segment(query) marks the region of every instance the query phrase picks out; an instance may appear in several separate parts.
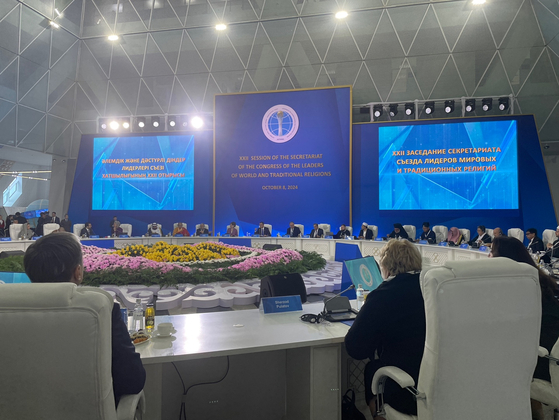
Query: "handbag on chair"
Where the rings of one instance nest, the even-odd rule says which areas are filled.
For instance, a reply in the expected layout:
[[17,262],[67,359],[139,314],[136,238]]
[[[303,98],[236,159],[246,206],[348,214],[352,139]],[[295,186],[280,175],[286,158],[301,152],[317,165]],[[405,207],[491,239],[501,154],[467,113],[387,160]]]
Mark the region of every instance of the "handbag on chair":
[[355,393],[352,389],[348,389],[344,395],[342,399],[342,420],[366,420],[365,415],[356,408],[355,403]]

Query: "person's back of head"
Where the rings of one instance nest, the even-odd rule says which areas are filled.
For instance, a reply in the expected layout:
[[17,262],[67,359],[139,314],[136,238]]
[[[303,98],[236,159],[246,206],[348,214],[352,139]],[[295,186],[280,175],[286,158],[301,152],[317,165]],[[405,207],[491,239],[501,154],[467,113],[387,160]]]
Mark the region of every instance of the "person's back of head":
[[393,276],[399,274],[411,271],[420,271],[422,267],[422,259],[417,247],[408,241],[390,241],[381,249],[381,256],[380,265],[384,272]]
[[83,269],[83,260],[81,246],[75,235],[69,233],[61,232],[54,235],[50,235],[44,236],[33,243],[27,250],[24,256],[24,265],[25,271],[32,283],[69,282],[74,282],[78,284],[81,282]]

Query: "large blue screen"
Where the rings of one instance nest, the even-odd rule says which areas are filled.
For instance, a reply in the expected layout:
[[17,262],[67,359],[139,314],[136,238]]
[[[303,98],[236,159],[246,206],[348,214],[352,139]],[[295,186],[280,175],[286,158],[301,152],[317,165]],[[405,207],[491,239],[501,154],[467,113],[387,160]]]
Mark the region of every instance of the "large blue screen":
[[173,136],[115,137],[95,138],[93,143],[92,194],[92,210],[192,210],[194,205],[194,136],[189,135]]
[[423,125],[413,124],[385,126],[379,127],[379,210],[445,210],[518,209],[517,124],[515,120],[486,121],[442,123]]

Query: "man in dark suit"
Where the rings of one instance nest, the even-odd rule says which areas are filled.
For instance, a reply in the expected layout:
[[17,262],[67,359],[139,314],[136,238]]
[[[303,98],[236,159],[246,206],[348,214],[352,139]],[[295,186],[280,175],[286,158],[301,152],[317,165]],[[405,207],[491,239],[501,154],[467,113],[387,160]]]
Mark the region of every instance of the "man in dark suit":
[[433,244],[436,243],[436,235],[430,228],[430,223],[428,222],[424,222],[422,226],[423,231],[420,237],[420,240],[426,240],[429,244]]
[[472,239],[469,243],[470,246],[474,245],[474,244],[478,246],[478,247],[485,244],[489,244],[491,243],[491,239],[490,235],[486,233],[486,229],[484,225],[480,225],[477,227],[477,231],[478,235]]
[[271,233],[267,226],[266,228],[264,225],[264,222],[260,222],[259,225],[259,227],[255,229],[255,234],[257,234],[261,236],[271,236]]
[[[58,233],[40,238],[27,249],[24,258],[25,271],[32,283],[47,283],[72,282],[78,285],[83,281],[83,258],[80,244],[71,233]],[[144,387],[146,375],[140,356],[135,350],[121,315],[119,303],[114,303],[111,316],[112,375],[114,397],[117,404],[122,395],[139,393]]]
[[339,231],[338,232],[334,237],[334,238],[339,239],[344,239],[349,236],[351,236],[351,233],[347,228],[345,224],[342,224]]
[[89,222],[88,221],[85,225],[84,229],[83,227],[80,233],[80,237],[84,238],[84,237],[88,238],[95,234],[95,233],[92,229],[92,224]]
[[544,251],[544,245],[542,239],[537,236],[537,229],[533,228],[530,228],[526,230],[526,236],[530,241],[528,246],[527,247],[530,252],[534,253],[542,251]]
[[551,245],[551,243],[547,245],[549,253],[553,257],[559,258],[559,227],[558,225],[555,233],[557,238]]
[[16,212],[15,214],[15,218],[17,219],[19,224],[23,224],[27,223],[27,219],[22,215],[21,216],[20,212]]
[[38,219],[35,231],[36,236],[42,236],[44,231],[44,224],[48,223],[48,213],[46,212],[42,212],[39,219]]
[[363,223],[358,237],[356,238],[359,239],[372,240],[373,238],[373,231],[368,228],[368,224],[367,223]]
[[319,225],[315,223],[313,226],[313,228],[310,234],[310,238],[323,238],[324,236],[324,231],[317,226]]
[[50,223],[55,223],[60,225],[60,218],[56,216],[56,212],[52,212]]
[[201,223],[196,231],[195,235],[198,236],[202,235],[204,234],[209,235],[209,231],[205,225],[204,223]]
[[505,235],[500,227],[495,227],[493,231],[493,236],[494,238],[499,237],[508,236],[506,235]]
[[299,228],[300,227],[295,226],[294,222],[290,222],[290,226],[287,230],[286,234],[290,236],[291,237],[297,237],[301,236],[301,232]]

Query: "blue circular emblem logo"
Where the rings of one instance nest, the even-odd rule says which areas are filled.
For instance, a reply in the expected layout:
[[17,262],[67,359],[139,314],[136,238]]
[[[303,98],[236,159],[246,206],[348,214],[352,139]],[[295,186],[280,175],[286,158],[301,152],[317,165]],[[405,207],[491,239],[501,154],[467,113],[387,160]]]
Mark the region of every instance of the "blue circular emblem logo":
[[275,105],[268,110],[264,116],[262,122],[262,128],[265,135],[269,140],[275,143],[284,143],[292,139],[298,131],[299,125],[299,118],[295,111],[290,107],[286,105]]
[[366,286],[373,287],[373,277],[370,271],[366,265],[365,264],[361,264],[359,268],[360,270],[361,277]]

